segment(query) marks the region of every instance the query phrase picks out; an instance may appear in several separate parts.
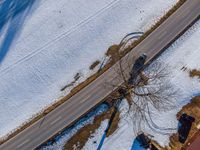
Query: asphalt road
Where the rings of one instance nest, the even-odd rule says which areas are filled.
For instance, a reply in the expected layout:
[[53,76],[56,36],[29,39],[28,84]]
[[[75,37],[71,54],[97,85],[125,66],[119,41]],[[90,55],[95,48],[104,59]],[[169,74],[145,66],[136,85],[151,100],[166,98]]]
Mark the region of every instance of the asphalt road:
[[[79,118],[88,111],[99,103],[108,95],[112,92],[113,88],[106,83],[111,82],[116,84],[120,84],[123,82],[121,78],[117,72],[120,65],[117,63],[98,78],[67,101],[65,103],[58,107],[50,113],[46,115],[45,119],[41,119],[17,135],[0,146],[0,150],[30,150],[35,148],[44,142],[64,128]],[[142,53],[146,53],[149,60],[150,60],[163,51],[165,47],[175,40],[178,35],[182,32],[195,20],[200,16],[200,0],[189,0],[182,6],[162,24],[144,40],[128,54],[122,59],[123,68],[126,68],[126,72],[127,74],[130,70],[127,64],[132,62]]]

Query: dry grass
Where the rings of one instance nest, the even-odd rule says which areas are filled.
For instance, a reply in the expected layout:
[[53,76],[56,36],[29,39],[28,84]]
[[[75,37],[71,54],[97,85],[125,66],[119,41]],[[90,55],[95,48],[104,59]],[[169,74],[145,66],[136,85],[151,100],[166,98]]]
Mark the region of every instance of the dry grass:
[[115,45],[117,44],[110,46],[105,54],[107,56],[111,57],[111,60],[115,59],[115,56],[119,54],[120,46],[121,45]]
[[[28,122],[19,127],[14,131],[8,134],[6,138],[0,141],[0,145],[1,144],[5,142],[19,133],[43,117],[48,113],[55,109],[57,107],[62,104],[82,89],[89,84],[106,71],[120,59],[124,56],[141,42],[151,33],[161,24],[173,13],[187,0],[179,0],[174,7],[167,12],[161,19],[146,32],[137,40],[132,43],[130,47],[129,47],[124,50],[122,56],[117,59],[114,60],[116,61],[110,61],[110,63],[106,64],[100,71],[94,74],[81,83],[72,90],[71,91],[68,95],[63,98],[47,108],[43,111],[40,112]],[[114,53],[108,52],[109,53],[106,53],[110,55]],[[180,33],[179,37],[181,35]]]
[[[64,146],[63,150],[73,150],[75,146],[76,148],[76,150],[79,150],[83,148],[83,147],[90,137],[92,137],[92,134],[94,134],[96,129],[98,129],[100,126],[102,121],[110,118],[112,113],[114,109],[113,106],[112,108],[98,116],[96,116],[93,122],[93,124],[89,124],[80,129],[72,138],[68,141],[67,142]],[[113,123],[111,127],[111,130],[109,131],[107,136],[111,135],[118,127],[119,118],[119,114],[118,112],[114,119]]]
[[200,71],[195,69],[191,70],[189,73],[191,78],[192,77],[196,77],[200,78]]
[[101,62],[98,60],[94,61],[90,66],[89,69],[92,70]]

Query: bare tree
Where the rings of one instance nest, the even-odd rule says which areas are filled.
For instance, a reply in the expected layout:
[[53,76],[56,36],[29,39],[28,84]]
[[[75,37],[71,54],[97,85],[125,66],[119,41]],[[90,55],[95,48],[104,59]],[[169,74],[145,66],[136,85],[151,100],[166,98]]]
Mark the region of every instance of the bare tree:
[[167,67],[158,62],[155,62],[147,69],[145,71],[140,73],[137,81],[135,85],[133,85],[133,88],[128,90],[129,92],[128,94],[131,102],[133,102],[129,106],[129,111],[128,109],[127,113],[132,119],[134,128],[136,132],[141,129],[142,124],[146,122],[149,127],[153,130],[155,130],[163,134],[167,134],[169,130],[175,130],[175,128],[168,128],[160,127],[154,123],[152,117],[156,115],[154,112],[155,109],[157,112],[162,111],[166,111],[170,110],[175,107],[174,104],[174,100],[176,100],[177,96],[177,90],[173,89],[173,87],[168,79],[169,74],[166,70]]
[[[133,125],[134,131],[137,132],[142,129],[142,124],[147,124],[151,129],[161,133],[162,134],[168,134],[172,130],[177,130],[174,128],[170,128],[160,127],[154,123],[152,118],[156,115],[153,110],[160,111],[168,111],[175,107],[174,102],[178,96],[176,91],[171,84],[168,79],[169,73],[167,70],[168,66],[164,66],[162,63],[156,62],[152,63],[149,67],[139,73],[133,85],[128,84],[128,78],[127,73],[125,68],[123,68],[122,62],[120,59],[118,67],[115,71],[118,75],[118,79],[123,80],[123,85],[116,85],[112,83],[107,82],[106,84],[111,86],[114,89],[119,88],[117,89],[122,89],[127,92],[125,98],[130,106],[127,111],[126,116],[131,117]],[[123,48],[127,43],[125,42],[121,42],[121,48]],[[116,53],[117,60],[120,56],[120,50],[119,53]],[[129,67],[132,67],[132,64],[128,64]]]

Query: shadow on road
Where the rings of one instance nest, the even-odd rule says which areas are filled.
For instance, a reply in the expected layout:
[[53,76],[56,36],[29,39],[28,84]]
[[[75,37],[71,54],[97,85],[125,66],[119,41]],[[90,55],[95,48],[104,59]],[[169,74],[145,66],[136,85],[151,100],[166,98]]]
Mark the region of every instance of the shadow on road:
[[28,14],[32,13],[33,11],[33,4],[37,1],[35,0],[2,0],[4,1],[0,2],[0,36],[1,40],[0,45],[0,64],[1,64],[7,54],[12,43],[17,36],[20,32]]

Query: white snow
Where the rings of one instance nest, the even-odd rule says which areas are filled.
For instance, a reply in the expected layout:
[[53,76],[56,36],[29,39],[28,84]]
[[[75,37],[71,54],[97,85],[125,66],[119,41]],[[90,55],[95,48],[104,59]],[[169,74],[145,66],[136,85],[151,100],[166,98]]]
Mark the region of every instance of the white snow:
[[[89,76],[93,72],[88,69],[91,63],[97,59],[102,59],[107,48],[114,43],[118,43],[123,36],[127,33],[135,31],[145,31],[178,0],[170,0],[166,1],[162,0],[96,0],[61,0],[57,1],[53,0],[41,0],[20,8],[22,1],[11,0],[0,2],[0,25],[5,25],[0,27],[0,109],[0,137],[2,137],[23,123],[49,105],[68,93],[69,89],[61,93],[60,89],[73,80],[73,76],[78,72],[83,73],[82,81]],[[6,3],[12,5],[16,5],[16,8],[8,7],[4,10],[2,7]],[[31,0],[22,0],[25,4]],[[24,9],[19,12],[17,8]],[[7,22],[2,21],[7,20]]]

